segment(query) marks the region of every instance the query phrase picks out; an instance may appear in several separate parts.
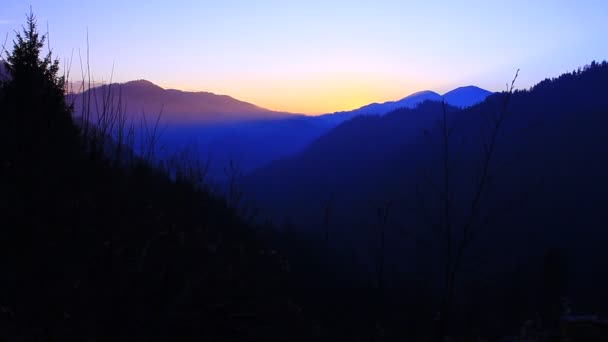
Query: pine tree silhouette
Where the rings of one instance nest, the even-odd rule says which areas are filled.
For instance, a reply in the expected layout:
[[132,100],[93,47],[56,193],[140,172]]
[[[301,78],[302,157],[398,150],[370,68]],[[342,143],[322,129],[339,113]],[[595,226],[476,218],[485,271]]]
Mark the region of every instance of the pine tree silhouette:
[[[44,53],[48,36],[38,33],[35,15],[30,12],[22,32],[16,32],[12,50],[5,53],[6,80],[0,84],[0,212],[3,222],[3,228],[0,233],[0,247],[3,252],[1,264],[6,273],[0,281],[4,284],[0,303],[13,318],[18,317],[24,322],[30,322],[27,326],[9,323],[5,326],[17,329],[32,329],[33,334],[37,334],[35,327],[42,327],[41,322],[51,316],[60,317],[57,311],[60,296],[50,295],[60,282],[56,272],[61,267],[68,242],[65,238],[70,227],[60,220],[70,211],[60,209],[68,204],[77,185],[74,181],[78,154],[78,130],[72,121],[70,108],[66,104],[64,94],[65,78],[59,75],[59,61],[53,58],[51,50]],[[48,319],[49,326],[56,323]]]
[[17,32],[12,52],[6,52],[6,67],[9,80],[2,85],[2,113],[0,114],[3,164],[29,183],[36,177],[35,172],[41,173],[48,164],[66,162],[77,147],[78,132],[71,118],[71,110],[66,104],[64,94],[65,78],[59,75],[59,60],[54,59],[50,48],[47,54],[42,53],[48,36],[38,33],[35,16],[31,12],[27,17],[27,23],[23,28],[23,32]]

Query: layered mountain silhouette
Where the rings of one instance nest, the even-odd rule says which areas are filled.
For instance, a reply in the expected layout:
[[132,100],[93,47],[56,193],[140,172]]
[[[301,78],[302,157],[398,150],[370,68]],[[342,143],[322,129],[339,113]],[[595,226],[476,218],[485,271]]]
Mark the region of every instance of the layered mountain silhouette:
[[[282,205],[294,208],[300,207],[299,203],[289,203],[285,201],[297,201],[302,192],[338,193],[342,190],[347,197],[368,198],[367,190],[382,193],[380,184],[385,184],[391,191],[402,193],[402,189],[398,189],[393,186],[414,175],[423,160],[437,159],[437,136],[428,134],[436,129],[442,114],[442,107],[439,102],[427,101],[414,108],[402,108],[381,116],[360,116],[339,125],[319,137],[298,154],[273,163],[259,170],[250,176],[250,184],[260,184],[258,189],[262,198],[268,189],[276,189]],[[579,157],[584,154],[592,158],[601,157],[590,153],[606,143],[602,139],[605,118],[597,113],[608,112],[608,99],[603,96],[603,84],[608,81],[608,66],[605,62],[592,64],[584,69],[563,75],[558,78],[541,82],[528,91],[516,91],[510,99],[508,128],[501,147],[511,154],[518,147],[529,145],[520,152],[532,159],[532,152],[544,156],[551,152],[559,155],[558,146],[564,147],[561,153],[568,151],[580,151]],[[477,160],[473,153],[479,153],[472,139],[478,142],[480,127],[487,124],[485,115],[492,115],[501,111],[505,93],[497,93],[490,96],[483,102],[472,107],[462,109],[455,106],[447,106],[449,120],[454,129],[467,143],[471,150],[460,151],[458,161]],[[447,95],[459,98],[462,87]],[[579,147],[579,142],[591,140],[597,143]],[[568,165],[560,164],[560,168],[569,169]],[[321,184],[311,189],[308,184]],[[567,121],[573,121],[572,126],[563,123]],[[271,199],[268,204],[276,204]]]
[[[71,95],[74,102],[76,116],[82,109],[83,98],[92,97],[98,105],[92,111],[97,111],[100,104],[104,99],[109,99],[116,103],[120,102],[130,117],[139,117],[142,112],[148,115],[155,116],[162,111],[164,121],[176,124],[217,124],[259,120],[288,118],[298,114],[279,112],[263,108],[253,104],[238,100],[226,95],[219,95],[208,92],[193,92],[170,89],[165,89],[147,80],[135,80],[130,82],[96,86],[81,93]],[[314,119],[330,125],[334,125],[360,115],[382,115],[400,108],[413,108],[425,101],[435,101],[440,102],[445,99],[446,103],[458,107],[469,107],[482,101],[492,93],[486,90],[473,86],[468,86],[455,89],[443,95],[428,90],[414,93],[400,100],[381,103],[373,103],[351,111],[322,115]],[[2,73],[2,66],[0,66],[0,76]]]
[[284,118],[291,114],[270,110],[223,95],[218,95],[208,92],[190,92],[171,89],[165,89],[146,80],[138,80],[119,84],[104,85],[90,89],[82,93],[73,95],[76,116],[81,112],[85,98],[94,98],[93,102],[99,104],[91,110],[97,111],[104,99],[108,99],[114,104],[122,104],[126,114],[132,118],[139,118],[142,112],[150,116],[155,116],[162,112],[162,118],[163,122],[179,124],[217,124],[255,120]]
[[402,99],[397,101],[393,101],[385,102],[381,104],[375,103],[361,107],[355,111],[356,113],[363,114],[382,115],[399,108],[412,108],[416,106],[425,101],[441,101],[442,97],[439,94],[432,91],[427,90],[414,93]]
[[[232,161],[238,163],[244,172],[249,172],[270,162],[296,153],[338,124],[359,115],[372,114],[381,114],[399,108],[413,108],[425,101],[441,101],[442,97],[438,94],[430,91],[424,91],[413,94],[401,100],[382,104],[371,104],[355,111],[311,117],[269,110],[225,95],[218,95],[207,92],[190,92],[163,88],[145,79],[117,84],[102,85],[80,93],[70,95],[75,107],[75,115],[80,115],[85,108],[83,104],[90,100],[91,117],[95,118],[106,108],[122,107],[127,120],[138,126],[144,114],[149,125],[160,114],[163,127],[159,147],[172,154],[187,148],[203,159],[210,159],[212,166],[211,173],[220,179],[224,173],[224,167]],[[479,101],[484,91],[474,86],[455,90],[445,95],[455,93],[449,98],[469,104]],[[109,102],[113,106],[105,106],[103,102]]]
[[428,101],[442,102],[444,99],[447,104],[457,107],[469,107],[479,103],[486,99],[486,98],[493,93],[475,86],[468,86],[455,89],[443,95],[437,93],[429,90],[417,92],[397,101],[390,101],[382,103],[373,103],[362,107],[352,111],[339,112],[322,116],[327,120],[334,123],[339,123],[360,115],[383,115],[400,108],[414,108],[423,102]]
[[139,126],[144,113],[147,118],[148,124],[152,124],[157,115],[161,114],[162,134],[159,138],[158,148],[169,155],[188,149],[195,155],[210,162],[210,174],[215,179],[222,179],[224,175],[224,168],[232,162],[237,163],[244,173],[248,173],[271,162],[295,154],[339,124],[361,115],[383,115],[390,111],[402,108],[414,108],[426,101],[440,102],[445,98],[446,102],[458,107],[466,107],[480,102],[491,93],[480,88],[472,86],[458,88],[442,96],[432,91],[423,91],[412,94],[400,100],[380,104],[374,103],[353,111],[322,115],[314,117],[269,110],[225,95],[218,95],[207,92],[190,92],[163,88],[145,79],[123,83],[98,86],[82,93],[70,95],[75,105],[75,116],[83,112],[83,104],[90,100],[93,119],[104,108],[103,101],[110,101],[115,107],[122,106],[128,120]]

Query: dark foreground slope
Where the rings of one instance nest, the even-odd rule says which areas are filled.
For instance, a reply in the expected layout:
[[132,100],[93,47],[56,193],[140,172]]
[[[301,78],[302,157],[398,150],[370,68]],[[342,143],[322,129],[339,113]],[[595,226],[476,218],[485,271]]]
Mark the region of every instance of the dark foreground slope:
[[37,34],[34,19],[32,15],[8,57],[10,81],[0,84],[0,267],[0,337],[2,341],[83,340],[121,341],[188,340],[234,341],[307,339],[310,331],[297,308],[286,295],[282,281],[285,269],[279,256],[271,252],[254,237],[251,230],[222,199],[210,196],[203,188],[195,186],[195,177],[170,178],[166,173],[135,156],[119,158],[117,154],[108,155],[101,137],[92,128],[87,136],[72,122],[71,113],[64,100],[63,79],[57,76],[58,63],[41,55],[44,39]]

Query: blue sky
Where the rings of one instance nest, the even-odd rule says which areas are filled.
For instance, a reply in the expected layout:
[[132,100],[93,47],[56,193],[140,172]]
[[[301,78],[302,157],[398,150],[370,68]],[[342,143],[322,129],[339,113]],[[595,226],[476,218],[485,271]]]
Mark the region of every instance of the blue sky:
[[12,39],[13,31],[23,23],[30,4],[38,18],[41,29],[45,31],[48,23],[53,51],[62,58],[74,57],[72,72],[79,70],[78,53],[84,54],[88,28],[92,69],[97,80],[108,79],[114,65],[114,81],[147,79],[162,86],[188,90],[202,90],[226,94],[273,109],[307,113],[321,113],[355,108],[368,103],[399,99],[413,92],[426,89],[444,92],[458,86],[473,84],[495,91],[502,90],[518,68],[522,70],[517,86],[526,88],[547,77],[555,76],[595,60],[604,60],[608,52],[608,1],[450,1],[356,1],[287,1],[229,1],[161,1],[113,0],[105,1],[33,0],[29,2],[5,0],[0,3],[0,39]]

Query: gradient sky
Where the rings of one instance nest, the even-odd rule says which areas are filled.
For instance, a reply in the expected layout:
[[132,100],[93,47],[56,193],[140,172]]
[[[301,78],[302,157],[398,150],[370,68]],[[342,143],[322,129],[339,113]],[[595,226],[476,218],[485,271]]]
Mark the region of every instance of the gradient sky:
[[61,58],[75,57],[72,72],[79,71],[78,52],[85,53],[87,28],[91,52],[91,67],[97,80],[109,79],[114,65],[114,81],[147,79],[162,86],[186,90],[202,90],[229,95],[270,109],[316,114],[356,108],[368,103],[399,99],[413,92],[428,89],[443,93],[457,86],[473,84],[494,91],[503,90],[517,69],[521,69],[518,87],[527,88],[545,78],[559,75],[595,60],[607,59],[608,51],[608,0],[591,0],[433,1],[380,0],[370,1],[265,0],[245,1],[218,0],[214,1],[60,0],[3,0],[0,4],[0,39],[13,38],[13,31],[23,23],[30,4],[38,18],[41,30],[45,31],[48,23],[53,50]]

